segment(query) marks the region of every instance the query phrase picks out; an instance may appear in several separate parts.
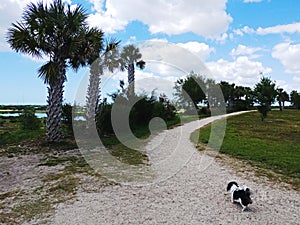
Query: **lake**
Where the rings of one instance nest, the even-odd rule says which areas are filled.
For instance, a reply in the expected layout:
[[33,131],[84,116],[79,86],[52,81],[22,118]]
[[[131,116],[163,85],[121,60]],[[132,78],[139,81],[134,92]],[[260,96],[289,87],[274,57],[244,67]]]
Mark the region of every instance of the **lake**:
[[[20,115],[20,113],[0,113],[0,116],[7,117],[11,116],[15,117]],[[46,113],[35,113],[35,114],[37,117],[38,118],[46,118]],[[85,120],[85,117],[83,116],[77,116],[76,115],[75,120]]]

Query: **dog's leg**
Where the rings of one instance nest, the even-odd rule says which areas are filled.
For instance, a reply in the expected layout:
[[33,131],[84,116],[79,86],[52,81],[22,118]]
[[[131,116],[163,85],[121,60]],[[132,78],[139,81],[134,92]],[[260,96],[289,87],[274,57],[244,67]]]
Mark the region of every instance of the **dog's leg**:
[[247,206],[242,205],[242,212],[246,210]]
[[231,202],[234,203],[234,200],[233,193],[231,193]]

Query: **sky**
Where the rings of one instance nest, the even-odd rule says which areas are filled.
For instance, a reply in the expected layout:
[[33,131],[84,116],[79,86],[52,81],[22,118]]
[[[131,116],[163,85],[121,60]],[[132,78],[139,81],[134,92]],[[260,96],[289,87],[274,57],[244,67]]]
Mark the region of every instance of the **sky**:
[[[81,5],[89,15],[87,20],[90,27],[97,27],[103,30],[107,38],[114,37],[120,40],[122,45],[133,44],[139,48],[146,62],[145,70],[136,70],[136,90],[148,93],[155,90],[158,95],[163,92],[168,95],[172,95],[174,83],[178,78],[185,76],[192,70],[202,75],[211,77],[218,82],[222,80],[232,83],[253,88],[263,75],[269,77],[275,82],[277,87],[282,88],[289,93],[293,90],[300,91],[300,1],[296,0],[155,0],[148,1],[137,0],[65,0],[70,6]],[[47,87],[37,75],[38,68],[48,59],[37,59],[30,56],[14,52],[9,46],[6,40],[8,28],[15,22],[20,21],[22,13],[27,4],[38,0],[1,0],[0,8],[0,104],[46,104],[47,94]],[[67,81],[65,85],[64,101],[72,104],[80,98],[84,100],[88,75],[88,68],[82,68],[76,73],[70,69],[67,70]],[[120,79],[126,80],[126,73],[117,71],[113,73],[106,73],[103,78],[102,85],[102,98],[116,91]],[[198,72],[195,64],[202,66]],[[44,4],[49,4],[53,0],[46,0]]]

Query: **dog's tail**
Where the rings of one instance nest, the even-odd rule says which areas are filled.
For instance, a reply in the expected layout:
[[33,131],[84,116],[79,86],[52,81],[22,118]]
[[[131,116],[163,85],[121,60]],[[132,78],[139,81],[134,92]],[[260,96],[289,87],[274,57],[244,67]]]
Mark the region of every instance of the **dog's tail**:
[[226,189],[228,193],[230,191],[232,186],[234,185],[238,187],[238,185],[236,181],[233,181],[229,182]]

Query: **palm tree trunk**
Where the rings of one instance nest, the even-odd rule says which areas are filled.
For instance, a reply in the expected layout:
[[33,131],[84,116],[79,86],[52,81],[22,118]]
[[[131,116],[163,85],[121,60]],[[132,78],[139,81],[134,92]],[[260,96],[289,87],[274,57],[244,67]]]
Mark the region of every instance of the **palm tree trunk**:
[[128,85],[129,83],[128,92],[129,96],[133,96],[135,92],[135,76],[134,78],[135,74],[134,74],[135,72],[134,63],[129,63],[128,66]]
[[101,71],[99,71],[99,68],[93,68],[93,66],[92,66],[90,71],[89,84],[87,92],[87,96],[86,105],[87,109],[86,116],[86,128],[90,128],[95,125],[95,118],[98,106],[100,95],[100,87],[101,79],[100,74],[101,76]]
[[65,70],[66,72],[64,61],[55,60],[57,61],[58,69],[58,73],[56,78],[55,81],[51,82],[48,88],[48,97],[47,102],[48,104],[46,110],[47,117],[46,122],[46,129],[47,141],[52,142],[59,142],[63,136],[61,132],[61,121],[62,111],[63,95],[63,91],[65,79]]

